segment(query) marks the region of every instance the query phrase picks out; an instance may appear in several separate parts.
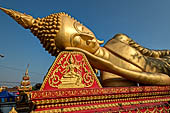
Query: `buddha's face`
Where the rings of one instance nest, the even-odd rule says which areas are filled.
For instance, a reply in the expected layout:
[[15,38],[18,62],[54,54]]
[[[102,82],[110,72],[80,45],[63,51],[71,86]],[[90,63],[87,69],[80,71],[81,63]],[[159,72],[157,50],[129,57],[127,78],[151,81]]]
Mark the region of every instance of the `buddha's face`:
[[58,32],[55,40],[59,40],[57,41],[56,42],[56,46],[60,49],[65,49],[67,47],[75,47],[83,49],[90,52],[91,53],[92,53],[96,52],[99,47],[100,47],[99,42],[96,38],[94,34],[89,29],[78,22],[74,19],[69,17],[70,16],[61,16],[61,24],[59,32]]

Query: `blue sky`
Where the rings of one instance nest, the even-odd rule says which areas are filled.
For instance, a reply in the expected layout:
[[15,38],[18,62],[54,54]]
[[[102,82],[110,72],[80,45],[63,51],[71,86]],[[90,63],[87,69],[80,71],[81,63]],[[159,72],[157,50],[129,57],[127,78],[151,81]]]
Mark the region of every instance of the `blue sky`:
[[[53,13],[64,12],[68,13],[74,17],[93,31],[98,39],[107,41],[108,40],[118,33],[124,33],[143,46],[148,48],[155,49],[170,49],[170,10],[170,0],[106,0],[47,0],[10,0],[0,0],[0,6],[5,8],[9,8],[28,14],[32,15],[34,18],[47,16]],[[6,57],[0,59],[0,81],[7,81],[20,82],[25,71],[27,64],[30,64],[29,73],[31,77],[31,81],[36,82],[42,82],[45,75],[55,59],[56,58],[51,56],[44,49],[37,38],[30,33],[30,31],[25,29],[19,25],[2,11],[0,11],[0,54],[2,54]]]

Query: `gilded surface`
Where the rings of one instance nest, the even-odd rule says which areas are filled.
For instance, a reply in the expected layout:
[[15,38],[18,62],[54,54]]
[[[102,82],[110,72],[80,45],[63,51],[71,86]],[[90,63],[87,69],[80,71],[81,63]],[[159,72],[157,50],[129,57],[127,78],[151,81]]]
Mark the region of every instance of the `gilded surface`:
[[[130,108],[122,109],[123,107],[120,106],[120,103],[110,103],[106,104],[94,105],[88,106],[90,105],[86,106],[82,106],[66,108],[56,109],[40,111],[34,111],[30,113],[49,113],[53,112],[53,113],[57,112],[55,113],[66,112],[80,112],[84,110],[88,110],[92,112],[96,112],[97,110],[95,109],[102,109],[100,108],[107,110],[105,109],[110,108],[110,110],[108,111],[117,112],[119,111],[120,113],[123,112],[123,113],[128,111],[129,112],[136,112],[136,111],[140,113],[142,112],[143,113],[150,113],[161,112],[159,113],[163,112],[168,113],[170,111],[169,104],[167,106],[165,105],[153,105],[150,107],[147,106]],[[125,102],[123,105],[127,106],[132,105],[137,105],[143,103],[143,104],[147,104],[149,102],[153,103],[156,102],[160,102],[158,101],[153,101],[149,100],[151,101],[146,101],[130,102]],[[42,108],[48,108],[48,106],[44,106],[40,108],[44,109]],[[161,101],[167,101],[166,99],[162,99]],[[86,102],[86,104],[91,104],[90,102]],[[60,107],[62,106],[64,105],[60,105]],[[95,111],[92,111],[93,110]]]
[[[106,43],[104,47],[99,46],[104,42],[98,40],[93,33],[93,32],[76,20],[67,14],[61,13],[52,14],[46,17],[39,19],[41,18],[34,19],[32,16],[20,13],[19,12],[3,8],[0,8],[2,10],[10,16],[26,29],[30,29],[33,34],[37,36],[44,48],[53,56],[57,56],[59,52],[64,50],[79,51],[84,53],[93,67],[102,71],[101,74],[101,79],[104,86],[123,86],[136,85],[136,83],[155,85],[170,85],[170,76],[169,78],[170,72],[170,50],[151,50],[143,47],[138,44],[126,35],[122,34],[118,34],[113,38]],[[85,78],[78,77],[78,74],[72,71],[68,73],[74,73],[72,78],[81,80]],[[71,75],[66,75],[59,81],[63,84],[68,83],[66,78]],[[68,68],[76,67],[74,66]]]
[[[145,102],[147,101],[148,103],[161,102],[163,100],[163,101],[167,101],[170,100],[169,97],[168,93],[167,95],[159,96],[155,96],[141,97],[138,94],[137,96],[133,95],[126,97],[127,96],[122,97],[124,96],[119,96],[119,97],[118,99],[118,95],[116,99],[115,97],[117,96],[112,95],[107,96],[109,97],[103,96],[96,96],[82,97],[76,98],[78,97],[72,98],[63,98],[65,99],[61,98],[59,99],[39,100],[33,101],[37,106],[41,106],[43,104],[55,104],[55,106],[59,106],[58,104],[62,102],[63,103],[73,105],[79,104],[80,105],[84,103],[88,104],[89,102],[89,104],[102,103],[103,101],[108,102],[117,102],[121,101],[122,103],[122,105],[126,105],[128,103],[124,103],[127,102],[135,100],[134,102],[135,104],[135,102],[139,104],[138,99],[142,102],[141,103],[144,101]],[[137,97],[138,95],[139,97]],[[158,99],[159,97],[159,101]],[[161,97],[162,99],[160,99]],[[130,97],[132,98],[129,98]],[[85,101],[87,102],[84,102]]]

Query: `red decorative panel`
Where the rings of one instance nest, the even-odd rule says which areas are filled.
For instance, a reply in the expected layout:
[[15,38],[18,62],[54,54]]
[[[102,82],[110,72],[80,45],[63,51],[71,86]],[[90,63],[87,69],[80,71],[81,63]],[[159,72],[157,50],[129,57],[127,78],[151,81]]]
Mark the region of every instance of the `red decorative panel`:
[[83,53],[77,52],[61,52],[58,56],[49,70],[49,71],[46,76],[40,90],[42,91],[47,90],[53,90],[65,88],[101,88],[101,86],[88,61]]
[[[116,95],[116,94],[120,96],[121,97],[123,95],[127,97],[129,97],[129,95],[139,95],[143,94],[143,96],[150,95],[150,94],[155,95],[163,95],[161,94],[170,92],[170,86],[141,86],[139,87],[121,87],[103,88],[74,88],[60,89],[49,91],[51,90],[39,91],[32,91],[31,94],[31,99],[41,99],[50,97],[51,98],[71,97],[74,96],[81,96],[98,95],[112,95],[110,94]],[[150,89],[151,90],[146,90],[146,89]]]

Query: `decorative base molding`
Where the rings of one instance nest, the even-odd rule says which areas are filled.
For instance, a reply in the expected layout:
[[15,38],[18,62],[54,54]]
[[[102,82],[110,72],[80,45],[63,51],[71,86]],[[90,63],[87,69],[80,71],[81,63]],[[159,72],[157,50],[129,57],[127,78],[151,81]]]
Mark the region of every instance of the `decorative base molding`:
[[35,91],[31,92],[31,101],[35,104],[36,108],[32,113],[41,113],[62,112],[66,112],[70,113],[83,112],[90,113],[95,112],[93,113],[100,112],[121,112],[125,113],[134,112],[132,113],[138,112],[153,113],[157,111],[161,111],[167,113],[165,112],[170,111],[170,106],[168,102],[169,100],[170,102],[170,86],[141,86],[139,87],[117,87],[109,88],[79,89],[81,88],[75,89],[59,89],[55,91]]

